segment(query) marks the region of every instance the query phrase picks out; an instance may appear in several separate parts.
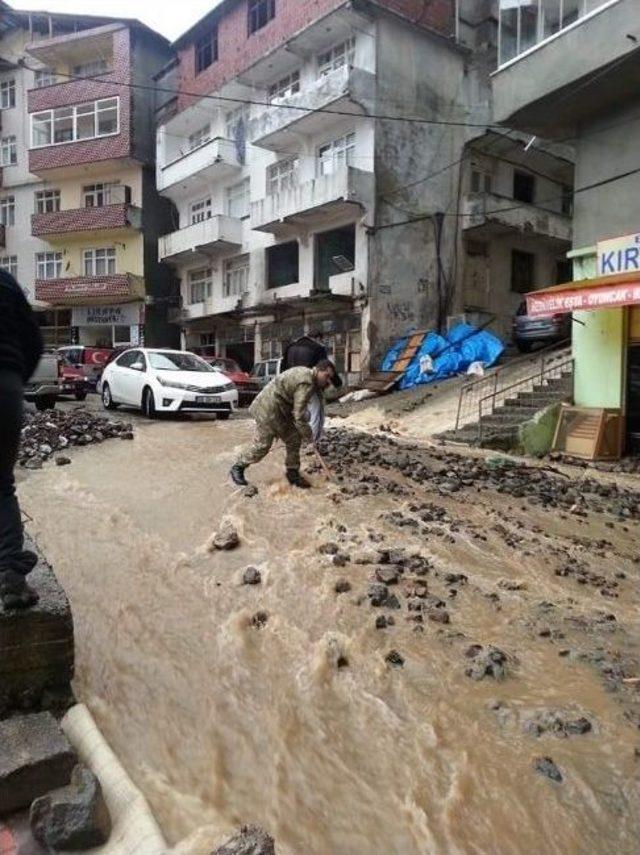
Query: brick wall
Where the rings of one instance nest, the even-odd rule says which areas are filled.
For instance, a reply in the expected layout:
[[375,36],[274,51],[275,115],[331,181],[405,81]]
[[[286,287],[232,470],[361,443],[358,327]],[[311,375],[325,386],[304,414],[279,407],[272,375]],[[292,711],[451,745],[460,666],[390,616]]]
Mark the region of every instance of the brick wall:
[[32,215],[32,235],[37,236],[96,230],[126,228],[129,224],[128,214],[129,204],[120,203],[96,207],[86,207],[63,211]]
[[[193,42],[179,51],[179,88],[201,96],[215,91],[264,55],[276,48],[315,20],[345,4],[344,0],[276,0],[276,17],[252,36],[247,36],[247,0],[237,0],[236,4],[229,4],[228,9],[218,22],[218,37],[219,59],[205,71],[195,77],[194,46]],[[371,0],[372,4],[389,9],[418,25],[438,31],[447,36],[454,34],[454,0],[432,0],[427,4],[422,0]],[[194,98],[181,94],[178,98],[178,110],[182,110],[193,102]]]
[[29,167],[31,172],[39,174],[49,169],[127,157],[132,154],[132,131],[131,126],[132,104],[132,90],[126,84],[131,83],[131,31],[125,27],[113,34],[113,73],[100,80],[74,80],[28,91],[28,110],[32,113],[63,106],[68,106],[115,96],[120,97],[120,134],[98,139],[67,143],[30,150],[29,155]]
[[94,298],[120,298],[133,296],[132,277],[127,274],[114,274],[114,275],[95,277],[77,277],[54,279],[35,279],[35,295],[38,300],[54,304],[62,300]]

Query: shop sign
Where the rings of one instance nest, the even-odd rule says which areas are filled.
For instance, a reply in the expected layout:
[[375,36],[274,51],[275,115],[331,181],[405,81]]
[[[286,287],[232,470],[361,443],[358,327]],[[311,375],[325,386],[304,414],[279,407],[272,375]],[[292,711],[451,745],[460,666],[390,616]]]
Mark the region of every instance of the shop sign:
[[543,317],[557,314],[626,306],[640,303],[640,275],[639,281],[631,284],[589,287],[570,289],[530,295],[526,296],[527,314],[532,317]]
[[114,306],[103,305],[76,307],[72,309],[72,325],[80,327],[85,326],[96,326],[111,325],[130,326],[139,324],[141,320],[139,304],[123,304]]
[[617,275],[627,273],[640,272],[640,233],[636,233],[597,243],[597,258],[598,276]]

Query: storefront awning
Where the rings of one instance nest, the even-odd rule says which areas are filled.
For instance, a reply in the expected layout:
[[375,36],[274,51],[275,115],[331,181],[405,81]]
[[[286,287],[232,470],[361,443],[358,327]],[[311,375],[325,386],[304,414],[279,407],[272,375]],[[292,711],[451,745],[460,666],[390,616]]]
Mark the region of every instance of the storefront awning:
[[527,314],[532,317],[542,317],[578,311],[587,311],[640,304],[640,274],[635,272],[575,281],[543,289],[526,294]]

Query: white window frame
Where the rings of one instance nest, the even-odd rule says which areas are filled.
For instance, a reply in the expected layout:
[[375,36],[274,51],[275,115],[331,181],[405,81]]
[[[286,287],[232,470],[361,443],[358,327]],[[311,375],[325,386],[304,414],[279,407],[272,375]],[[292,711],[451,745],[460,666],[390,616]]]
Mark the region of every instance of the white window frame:
[[0,109],[8,109],[16,107],[16,82],[14,78],[0,81]]
[[35,70],[34,81],[34,88],[44,88],[57,83],[57,76],[53,70],[49,68]]
[[[120,96],[115,96],[71,106],[42,111],[30,114],[30,129],[31,149],[36,149],[113,136],[117,136],[120,132]],[[115,130],[101,133],[99,131],[99,125],[100,115],[115,109],[116,125]],[[55,141],[55,122],[67,122],[71,119],[71,139]],[[78,136],[78,119],[84,119],[88,116],[93,116],[93,136]],[[48,141],[35,143],[34,133],[37,123],[43,123],[49,129]]]
[[17,281],[18,277],[18,255],[8,255],[6,256],[0,256],[0,268],[13,276]]
[[249,215],[250,203],[250,179],[246,178],[239,182],[226,188],[225,194],[226,202],[226,208],[228,216],[241,219]]
[[46,280],[47,279],[58,279],[62,277],[62,269],[63,255],[62,251],[48,251],[44,252],[36,253],[36,279]]
[[250,263],[250,257],[248,253],[224,260],[223,285],[223,297],[240,296],[248,290]]
[[267,195],[271,196],[291,190],[298,184],[299,170],[299,158],[295,156],[291,156],[280,160],[268,166],[266,179]]
[[352,37],[334,46],[328,50],[317,55],[317,68],[318,78],[324,77],[341,68],[354,66],[355,58],[356,41],[355,37]]
[[61,191],[58,189],[51,189],[49,190],[41,190],[35,192],[35,209],[37,214],[58,213],[61,209]]
[[199,268],[188,272],[188,292],[189,304],[192,305],[203,303],[207,299],[211,298],[213,286],[213,272],[210,266],[205,268]]
[[[82,267],[84,276],[91,277],[99,277],[115,275],[117,272],[117,256],[115,247],[101,247],[83,250],[83,262]],[[102,270],[98,269],[102,266]]]
[[211,128],[210,124],[207,124],[200,128],[189,136],[189,151],[193,151],[208,143],[211,139]]
[[[97,182],[93,184],[83,185],[82,190],[82,207],[86,208],[101,207],[113,204],[117,204],[119,200],[114,200],[113,195],[115,189],[122,186],[118,180],[113,182]],[[91,204],[87,203],[91,200]]]
[[318,175],[323,176],[334,174],[337,170],[343,166],[349,166],[353,165],[355,150],[356,136],[355,131],[352,131],[326,143],[318,148]]
[[2,137],[0,139],[0,167],[7,167],[17,165],[17,140],[15,135],[10,136]]
[[189,216],[190,224],[193,225],[212,218],[213,214],[212,198],[210,196],[190,204],[189,209]]
[[295,70],[282,77],[271,85],[268,89],[268,101],[272,104],[276,104],[300,92],[300,70]]
[[15,212],[16,208],[15,201],[15,196],[9,194],[8,196],[0,197],[0,224],[6,227],[15,225]]

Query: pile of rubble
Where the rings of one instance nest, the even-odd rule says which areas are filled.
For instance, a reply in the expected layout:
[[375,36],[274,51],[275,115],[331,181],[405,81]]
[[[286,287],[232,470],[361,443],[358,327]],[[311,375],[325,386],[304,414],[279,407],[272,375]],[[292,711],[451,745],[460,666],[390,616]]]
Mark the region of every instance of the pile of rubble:
[[[80,408],[72,411],[64,411],[26,412],[18,459],[20,465],[29,469],[40,469],[45,461],[54,454],[65,451],[71,447],[100,443],[108,439],[117,438],[131,441],[134,437],[131,424],[94,415]],[[70,462],[68,457],[61,455],[56,457],[56,461],[60,466]]]

